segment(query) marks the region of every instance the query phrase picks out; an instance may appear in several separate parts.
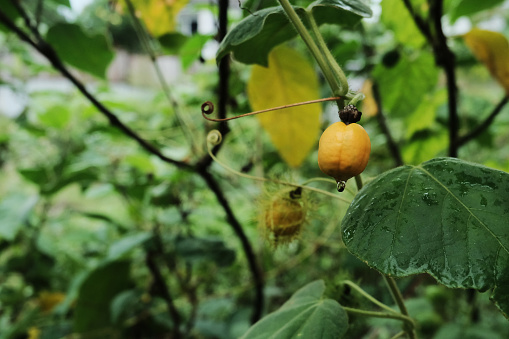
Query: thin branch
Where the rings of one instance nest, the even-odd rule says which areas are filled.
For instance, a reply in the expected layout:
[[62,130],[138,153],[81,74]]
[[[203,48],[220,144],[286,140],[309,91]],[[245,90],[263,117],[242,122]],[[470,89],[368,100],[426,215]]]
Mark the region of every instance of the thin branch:
[[493,110],[491,114],[479,125],[473,130],[467,134],[459,138],[457,143],[458,147],[460,147],[474,139],[487,129],[493,122],[495,118],[502,110],[509,100],[509,95],[506,95],[497,105]]
[[429,24],[423,17],[416,13],[410,1],[411,0],[403,0],[403,2],[413,19],[416,25],[421,32],[428,41],[428,42],[432,43],[433,39]]
[[254,282],[255,287],[254,308],[251,318],[251,322],[254,323],[260,319],[263,308],[263,291],[264,283],[262,274],[256,260],[256,257],[249,241],[240,224],[236,218],[227,200],[222,191],[219,187],[216,181],[210,173],[203,168],[200,173],[209,187],[214,193],[225,211],[227,219],[232,227],[235,233],[240,240],[247,259]]
[[179,326],[180,328],[181,317],[178,311],[173,302],[173,299],[167,286],[164,278],[162,274],[159,269],[154,257],[154,253],[148,252],[146,256],[146,263],[153,278],[156,286],[162,297],[165,301],[168,307],[168,309],[173,321],[173,331],[176,339],[180,337],[180,333]]
[[387,140],[387,145],[392,156],[394,160],[396,168],[404,164],[398,144],[396,143],[388,126],[386,120],[385,116],[383,112],[382,101],[378,85],[374,80],[372,87],[372,90],[375,101],[377,108],[377,113],[376,117],[379,125],[381,129]]
[[446,76],[448,99],[449,121],[449,156],[453,157],[457,157],[458,149],[459,119],[457,109],[458,90],[456,85],[455,64],[455,55],[449,48],[447,44],[447,39],[444,34],[442,28],[443,4],[443,0],[430,0],[430,16],[433,26],[435,35],[434,38],[435,43],[433,45],[436,63],[443,68]]

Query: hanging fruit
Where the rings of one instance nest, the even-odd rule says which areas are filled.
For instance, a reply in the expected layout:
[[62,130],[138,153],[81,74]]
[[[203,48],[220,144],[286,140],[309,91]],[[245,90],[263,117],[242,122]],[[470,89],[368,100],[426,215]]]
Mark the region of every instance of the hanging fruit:
[[340,113],[341,122],[337,122],[328,127],[323,133],[319,141],[318,158],[318,164],[321,171],[335,179],[338,184],[338,191],[342,191],[347,180],[363,172],[367,165],[369,158],[371,147],[369,136],[362,126],[356,124],[360,119],[362,113],[358,111],[356,107],[352,105],[347,105]]

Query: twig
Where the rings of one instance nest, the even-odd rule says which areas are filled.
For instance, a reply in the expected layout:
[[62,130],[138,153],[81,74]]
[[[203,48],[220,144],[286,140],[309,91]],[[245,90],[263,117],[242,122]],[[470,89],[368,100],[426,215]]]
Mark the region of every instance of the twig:
[[[404,303],[403,297],[394,279],[388,275],[382,274],[386,282],[389,289],[394,300],[398,306],[401,312],[401,314],[410,319],[408,311]],[[415,327],[413,321],[409,322],[405,322],[404,329],[405,331],[411,339],[416,339],[417,337],[414,329]]]
[[449,48],[447,44],[447,39],[443,32],[441,19],[443,15],[443,0],[430,0],[430,16],[433,26],[435,34],[434,39],[435,43],[433,44],[436,63],[443,68],[446,76],[448,99],[449,121],[449,156],[453,157],[457,157],[458,149],[459,119],[457,109],[457,102],[458,92],[456,84],[455,65],[455,55]]
[[509,95],[506,95],[497,105],[489,116],[479,125],[473,130],[467,134],[459,138],[458,143],[458,147],[460,147],[474,139],[487,129],[493,122],[495,118],[502,110],[509,100]]
[[236,218],[227,200],[222,191],[219,187],[216,181],[210,173],[204,169],[202,169],[201,175],[207,183],[208,187],[213,191],[226,213],[226,217],[237,236],[240,240],[248,262],[251,273],[253,277],[255,288],[254,309],[251,318],[251,322],[254,323],[260,319],[263,307],[263,289],[264,283],[261,271],[256,261],[256,257],[249,241],[240,224]]
[[178,311],[173,302],[173,300],[169,290],[166,284],[163,276],[154,258],[154,253],[150,252],[147,252],[146,259],[146,263],[157,287],[162,297],[165,301],[168,307],[168,309],[173,321],[173,331],[176,339],[180,337],[180,333],[179,326],[180,328],[181,317]]
[[387,124],[385,116],[383,111],[382,101],[378,85],[374,80],[372,87],[372,91],[377,108],[377,113],[376,117],[379,125],[381,129],[387,140],[387,145],[394,161],[396,167],[401,166],[404,164],[399,147],[395,141],[389,128]]

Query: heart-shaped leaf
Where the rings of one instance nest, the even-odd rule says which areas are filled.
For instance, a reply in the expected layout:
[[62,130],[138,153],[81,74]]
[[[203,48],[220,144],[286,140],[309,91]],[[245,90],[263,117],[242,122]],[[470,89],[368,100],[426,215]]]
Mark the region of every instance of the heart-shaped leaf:
[[416,166],[404,166],[384,173],[365,186],[354,199],[343,221],[343,240],[350,251],[369,265],[386,274],[398,277],[427,272],[444,285],[455,288],[473,288],[483,291],[494,287],[492,298],[506,317],[509,312],[509,235],[509,174],[504,172],[452,158],[437,158]]
[[323,280],[319,280],[311,283],[298,290],[281,308],[265,317],[250,328],[242,338],[245,339],[273,339],[302,338],[315,338],[318,336],[323,339],[331,338],[342,338],[346,332],[348,327],[348,317],[346,311],[335,301],[331,299],[321,299],[325,290],[325,286]]
[[[264,66],[268,66],[268,53],[276,46],[295,37],[297,33],[292,24],[288,19],[282,8],[278,6],[263,9],[243,19],[230,31],[220,44],[216,57],[218,61],[227,54],[231,52],[237,61],[247,64],[258,64]],[[371,17],[371,9],[358,0],[320,0],[313,3],[308,7],[319,26],[325,23],[352,26],[358,22],[362,17]],[[306,23],[306,9],[294,5],[295,12]]]

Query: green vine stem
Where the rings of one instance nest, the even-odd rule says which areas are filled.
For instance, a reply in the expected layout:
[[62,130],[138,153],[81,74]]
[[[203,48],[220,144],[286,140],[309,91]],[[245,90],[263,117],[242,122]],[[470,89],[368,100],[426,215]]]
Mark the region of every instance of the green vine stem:
[[[238,171],[230,167],[219,160],[213,153],[211,147],[221,143],[222,139],[220,132],[216,130],[209,131],[207,138],[207,149],[210,156],[215,162],[228,171],[238,176],[249,179],[264,182],[272,182],[283,185],[300,188],[312,191],[332,197],[350,205],[351,201],[344,198],[340,197],[336,194],[331,193],[314,187],[296,184],[273,179],[249,175]],[[306,183],[311,181],[309,179]]]
[[[401,314],[409,318],[409,314],[407,309],[404,303],[403,297],[397,285],[395,279],[387,275],[383,274],[383,276],[387,284],[392,295],[394,300],[398,306],[401,312]],[[415,327],[413,321],[410,323],[405,323],[404,329],[408,336],[412,339],[416,339],[417,337],[414,329]]]
[[394,310],[388,306],[384,304],[375,298],[365,291],[359,286],[353,282],[348,280],[341,282],[345,285],[347,285],[355,290],[365,298],[374,304],[387,311],[391,313],[399,313]]
[[320,32],[317,24],[311,12],[307,10],[306,11],[307,18],[310,24],[310,27],[316,39],[318,46],[321,50],[323,55],[325,56],[326,60],[334,73],[341,87],[342,95],[346,95],[349,90],[349,86],[348,81],[345,74],[335,59],[332,55],[323,38]]
[[[317,62],[332,90],[334,96],[343,96],[348,92],[344,92],[326,60],[323,53],[317,45],[300,18],[288,0],[278,0],[290,21],[309,49],[311,53]],[[339,101],[337,105],[340,105]]]
[[[405,315],[398,313],[379,312],[373,311],[369,311],[353,308],[342,306],[343,309],[349,313],[361,316],[370,317],[382,318],[391,319],[395,319],[403,321],[405,323],[405,327],[409,327],[413,328],[415,326],[413,320],[409,317]],[[415,338],[414,336],[410,338]]]

